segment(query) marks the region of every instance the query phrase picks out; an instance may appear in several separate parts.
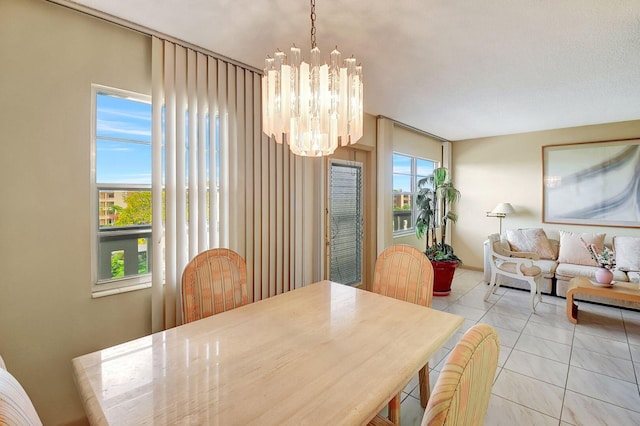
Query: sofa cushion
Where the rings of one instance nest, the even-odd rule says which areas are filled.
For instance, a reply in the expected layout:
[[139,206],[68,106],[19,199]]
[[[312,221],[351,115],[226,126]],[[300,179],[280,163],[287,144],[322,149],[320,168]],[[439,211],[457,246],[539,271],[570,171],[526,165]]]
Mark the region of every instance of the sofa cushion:
[[[598,267],[573,264],[561,263],[557,265],[556,274],[556,278],[567,281],[575,277],[586,277],[590,279],[595,279],[595,272]],[[614,281],[624,282],[628,281],[627,274],[622,271],[614,270]]]
[[553,259],[557,259],[559,254],[559,240],[550,238],[548,239],[553,252]]
[[616,264],[618,269],[625,271],[640,271],[640,237],[618,236],[613,238],[613,248],[616,253]]
[[534,265],[537,266],[541,269],[542,273],[545,278],[552,278],[555,274],[558,263],[553,260],[539,260],[534,262]]
[[538,254],[541,259],[555,259],[556,257],[551,245],[544,231],[540,228],[530,228],[526,229],[509,229],[505,231],[507,240],[512,251],[517,252],[530,252]]
[[603,250],[605,234],[579,233],[560,231],[560,245],[558,259],[559,264],[560,263],[589,266],[599,266],[591,256],[585,247],[581,239],[588,244],[594,244],[599,252]]

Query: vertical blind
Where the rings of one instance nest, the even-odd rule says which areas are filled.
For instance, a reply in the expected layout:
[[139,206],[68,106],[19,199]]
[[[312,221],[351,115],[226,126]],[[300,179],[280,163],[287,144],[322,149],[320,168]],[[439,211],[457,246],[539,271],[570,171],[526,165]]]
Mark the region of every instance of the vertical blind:
[[329,189],[330,205],[329,211],[330,235],[330,280],[337,282],[350,285],[359,284],[362,280],[362,167],[360,163],[346,164],[332,162],[330,169]]
[[152,170],[153,222],[152,328],[154,332],[180,324],[180,283],[184,267],[196,254],[210,248],[225,247],[235,251],[246,260],[250,300],[255,301],[297,288],[322,278],[323,233],[322,162],[321,158],[303,158],[292,155],[286,148],[268,139],[261,131],[261,75],[245,68],[153,36],[152,43]]

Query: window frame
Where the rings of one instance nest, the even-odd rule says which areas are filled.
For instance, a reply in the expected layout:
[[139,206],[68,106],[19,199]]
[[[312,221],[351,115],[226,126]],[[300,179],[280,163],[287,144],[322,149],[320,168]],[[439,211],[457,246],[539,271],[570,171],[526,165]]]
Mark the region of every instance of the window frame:
[[[411,159],[411,170],[410,174],[403,174],[406,176],[410,176],[411,187],[411,191],[404,191],[400,194],[408,194],[412,197],[411,212],[411,222],[409,228],[398,230],[392,230],[393,237],[399,237],[414,234],[415,232],[415,221],[417,214],[416,200],[418,191],[417,183],[419,177],[421,178],[426,177],[417,173],[418,168],[417,165],[418,160],[427,161],[433,163],[433,169],[439,167],[440,162],[435,160],[393,150],[392,155],[398,155]],[[392,216],[393,218],[395,212],[394,207],[395,197],[396,193],[393,187],[393,181],[394,175],[399,174],[394,171],[393,156],[392,158],[392,177],[392,188],[391,201]]]
[[[100,231],[100,219],[99,194],[101,190],[109,189],[138,191],[142,190],[151,191],[151,184],[98,184],[96,180],[97,176],[97,139],[97,112],[97,95],[102,94],[151,104],[152,96],[98,84],[91,84],[91,119],[90,179],[91,193],[90,202],[91,230],[90,234],[91,242],[91,289],[93,298],[111,295],[151,287],[152,273],[106,280],[99,280],[99,270],[100,240],[101,236],[131,234],[140,234],[140,238],[148,238],[147,244],[151,248],[151,225],[142,225],[134,229],[121,229],[104,232]],[[148,251],[148,263],[151,260]],[[141,142],[132,140],[131,142]]]

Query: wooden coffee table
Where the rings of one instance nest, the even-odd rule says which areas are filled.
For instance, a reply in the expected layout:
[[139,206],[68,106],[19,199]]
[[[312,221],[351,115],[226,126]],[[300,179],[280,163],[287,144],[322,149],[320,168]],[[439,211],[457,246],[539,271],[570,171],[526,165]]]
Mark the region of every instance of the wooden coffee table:
[[572,323],[577,324],[578,307],[574,302],[574,298],[576,294],[582,294],[593,295],[608,298],[636,302],[640,302],[640,291],[638,288],[638,283],[619,282],[615,282],[612,287],[603,287],[595,284],[587,278],[583,277],[577,277],[570,280],[568,290],[566,295],[567,317]]

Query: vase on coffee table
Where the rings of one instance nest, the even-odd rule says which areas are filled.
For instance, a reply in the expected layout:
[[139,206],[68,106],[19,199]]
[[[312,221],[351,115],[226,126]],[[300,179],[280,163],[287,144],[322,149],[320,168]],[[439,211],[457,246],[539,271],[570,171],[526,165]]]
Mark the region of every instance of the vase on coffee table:
[[596,269],[595,275],[595,279],[598,283],[607,285],[611,284],[611,283],[613,279],[613,273],[611,270],[604,268],[600,267]]

